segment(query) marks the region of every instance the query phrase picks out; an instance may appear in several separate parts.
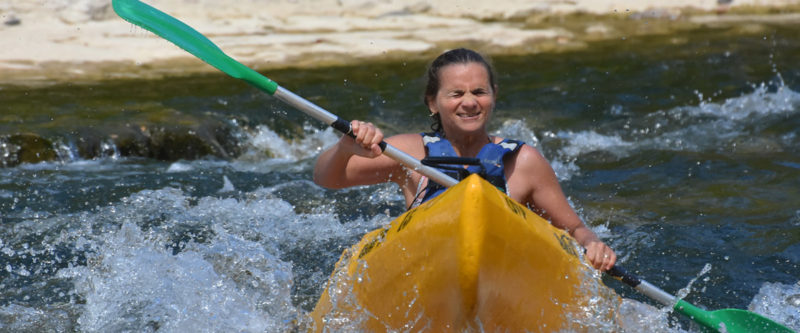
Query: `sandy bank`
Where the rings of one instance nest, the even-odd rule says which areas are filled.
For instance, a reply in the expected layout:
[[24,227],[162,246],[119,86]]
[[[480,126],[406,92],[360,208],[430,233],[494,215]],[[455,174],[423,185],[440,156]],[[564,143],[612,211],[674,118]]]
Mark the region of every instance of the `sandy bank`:
[[[416,1],[409,0],[153,0],[148,3],[187,23],[208,37],[234,58],[257,69],[293,66],[318,66],[356,63],[369,60],[429,57],[449,47],[465,44],[489,54],[531,53],[578,48],[593,40],[616,38],[632,34],[661,34],[687,26],[747,24],[751,26],[774,24],[800,24],[800,0],[735,0],[729,5],[720,4],[717,0],[678,0],[666,1],[644,0],[509,0],[505,1],[453,0]],[[167,75],[181,75],[214,70],[180,49],[116,16],[109,1],[93,0],[6,0],[0,7],[0,84],[42,84],[71,81],[91,81],[131,77],[161,77]]]

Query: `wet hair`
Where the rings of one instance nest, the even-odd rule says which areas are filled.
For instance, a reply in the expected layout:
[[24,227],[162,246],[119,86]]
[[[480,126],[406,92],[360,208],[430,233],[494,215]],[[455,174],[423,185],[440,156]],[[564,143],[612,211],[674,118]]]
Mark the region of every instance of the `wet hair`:
[[[494,70],[488,61],[482,55],[475,51],[463,48],[459,48],[444,52],[435,59],[428,68],[427,73],[427,82],[424,97],[424,102],[427,107],[429,103],[429,99],[436,96],[440,87],[440,79],[439,75],[442,68],[453,64],[460,64],[477,63],[483,65],[487,71],[489,76],[489,85],[494,92],[496,86]],[[440,114],[431,115],[432,120],[431,129],[436,132],[443,134]]]

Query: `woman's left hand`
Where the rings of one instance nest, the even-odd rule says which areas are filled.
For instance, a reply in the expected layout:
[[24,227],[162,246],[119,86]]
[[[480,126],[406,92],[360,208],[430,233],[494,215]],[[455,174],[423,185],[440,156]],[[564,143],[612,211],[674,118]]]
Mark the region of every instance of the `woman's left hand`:
[[594,268],[602,271],[606,271],[615,265],[617,257],[614,251],[602,241],[597,240],[589,242],[585,248],[586,250],[585,257]]

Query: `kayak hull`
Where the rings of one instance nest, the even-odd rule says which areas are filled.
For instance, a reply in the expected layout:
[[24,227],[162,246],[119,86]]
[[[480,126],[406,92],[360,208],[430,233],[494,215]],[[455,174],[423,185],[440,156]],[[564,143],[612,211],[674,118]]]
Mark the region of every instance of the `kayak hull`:
[[471,176],[438,197],[400,216],[387,227],[370,232],[357,244],[343,254],[311,316],[315,331],[349,329],[372,331],[402,330],[425,331],[501,330],[506,331],[557,331],[575,328],[573,324],[588,301],[585,285],[594,290],[602,285],[595,273],[581,262],[574,240],[565,232],[552,226],[536,214],[514,201],[478,176]]

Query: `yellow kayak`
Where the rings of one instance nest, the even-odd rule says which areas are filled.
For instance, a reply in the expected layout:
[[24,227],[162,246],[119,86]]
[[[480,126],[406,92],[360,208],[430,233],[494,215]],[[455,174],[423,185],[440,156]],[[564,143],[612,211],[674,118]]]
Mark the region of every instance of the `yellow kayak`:
[[611,317],[612,313],[590,313],[599,299],[617,299],[613,292],[604,286],[592,269],[581,262],[573,238],[509,197],[478,176],[472,175],[441,195],[400,216],[387,227],[370,232],[356,245],[344,252],[311,316],[314,331],[457,331],[520,332],[565,331],[583,331],[585,322],[599,316]]

